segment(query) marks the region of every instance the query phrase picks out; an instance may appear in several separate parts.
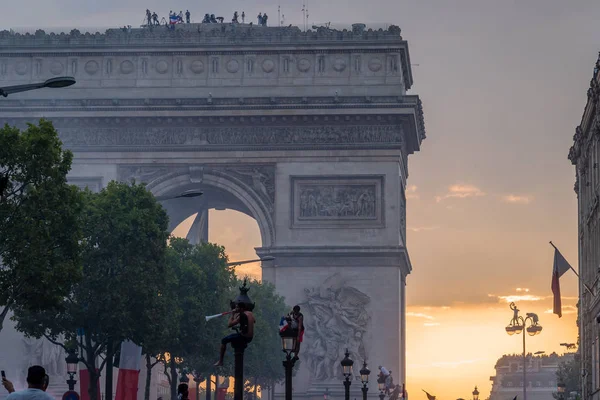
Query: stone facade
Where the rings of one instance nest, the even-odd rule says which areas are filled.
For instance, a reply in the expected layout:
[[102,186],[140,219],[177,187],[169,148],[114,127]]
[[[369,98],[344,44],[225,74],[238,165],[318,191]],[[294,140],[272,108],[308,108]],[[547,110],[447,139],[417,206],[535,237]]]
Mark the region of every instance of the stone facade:
[[[208,208],[231,208],[254,217],[261,231],[262,244],[256,253],[276,258],[263,263],[263,279],[273,283],[289,304],[302,304],[308,325],[301,366],[294,383],[295,398],[320,399],[327,387],[333,399],[342,394],[339,363],[347,346],[358,365],[366,358],[372,367],[388,365],[400,385],[405,381],[405,285],[411,266],[406,247],[406,209],[404,192],[408,175],[408,156],[419,150],[425,134],[422,106],[418,96],[405,94],[413,83],[407,42],[400,35],[400,29],[339,31],[323,28],[305,33],[296,28],[272,28],[225,24],[189,24],[170,30],[158,26],[152,29],[110,30],[103,34],[49,34],[20,35],[0,31],[0,85],[27,83],[60,75],[73,75],[78,83],[68,89],[27,92],[0,100],[0,119],[18,127],[44,116],[54,122],[65,145],[76,153],[70,182],[98,190],[112,180],[145,182],[155,195],[169,197],[194,188],[205,192],[201,199],[166,200],[172,228],[194,213],[200,213],[189,239],[206,240]],[[359,397],[359,385],[352,385],[352,396]],[[369,395],[378,395],[373,381]]]
[[[560,363],[572,361],[575,354],[567,354],[560,356],[554,353],[550,355],[536,356],[529,354],[526,365],[527,371],[527,398],[530,400],[545,400],[553,398],[553,394],[557,394],[557,378],[556,374]],[[489,378],[492,382],[492,389],[490,395],[489,400],[512,400],[516,397],[521,398],[523,394],[523,357],[520,355],[503,355],[497,362],[495,366],[496,375]]]
[[[569,158],[576,168],[576,180],[574,188],[578,198],[579,267],[580,279],[579,317],[580,349],[582,357],[582,371],[588,371],[582,378],[583,399],[600,399],[600,369],[598,365],[600,358],[600,330],[596,318],[600,313],[600,298],[597,294],[600,289],[600,246],[600,214],[598,210],[600,191],[600,173],[598,165],[600,158],[600,59],[596,64],[591,82],[587,94],[587,102],[581,122],[577,128],[573,138],[574,143],[569,153]],[[593,291],[594,297],[589,293],[583,285],[587,285]]]

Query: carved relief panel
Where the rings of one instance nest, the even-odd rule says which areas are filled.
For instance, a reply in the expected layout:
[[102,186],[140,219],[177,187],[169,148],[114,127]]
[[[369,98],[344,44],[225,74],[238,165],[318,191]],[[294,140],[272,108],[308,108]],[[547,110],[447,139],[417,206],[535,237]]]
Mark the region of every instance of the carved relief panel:
[[369,330],[371,321],[369,309],[371,300],[369,296],[348,283],[349,278],[337,273],[327,278],[319,287],[305,289],[305,299],[301,306],[306,319],[307,331],[311,333],[309,342],[307,341],[305,353],[309,363],[308,368],[314,381],[320,382],[332,380],[342,380],[340,362],[344,356],[344,350],[348,349],[352,360],[365,360],[367,356],[365,347],[366,341],[366,334]]
[[338,228],[349,228],[384,227],[383,193],[384,176],[342,176],[308,177],[291,176],[292,196],[292,226],[296,228],[308,227],[325,228],[329,227]]

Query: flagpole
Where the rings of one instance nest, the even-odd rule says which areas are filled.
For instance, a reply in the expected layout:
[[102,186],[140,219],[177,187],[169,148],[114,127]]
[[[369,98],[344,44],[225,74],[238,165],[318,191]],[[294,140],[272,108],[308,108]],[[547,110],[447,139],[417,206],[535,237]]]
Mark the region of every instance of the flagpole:
[[[569,267],[575,274],[578,278],[578,279],[589,293],[592,297],[596,297],[595,296],[592,291],[588,286],[581,278],[578,272],[572,267],[570,263],[567,262],[569,266]],[[554,245],[552,241],[549,241],[550,244],[554,249],[560,253],[560,252],[556,246]]]

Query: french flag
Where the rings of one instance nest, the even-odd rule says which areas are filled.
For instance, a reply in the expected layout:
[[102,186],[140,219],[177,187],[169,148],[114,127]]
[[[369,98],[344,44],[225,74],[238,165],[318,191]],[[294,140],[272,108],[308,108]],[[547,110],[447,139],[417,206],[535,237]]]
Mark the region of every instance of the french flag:
[[121,349],[119,369],[116,392],[115,395],[115,400],[136,400],[137,398],[139,376],[141,364],[142,348],[131,341],[126,341],[121,344]]
[[283,332],[287,330],[288,329],[288,325],[287,321],[285,317],[281,317],[280,323],[279,326],[280,332]]

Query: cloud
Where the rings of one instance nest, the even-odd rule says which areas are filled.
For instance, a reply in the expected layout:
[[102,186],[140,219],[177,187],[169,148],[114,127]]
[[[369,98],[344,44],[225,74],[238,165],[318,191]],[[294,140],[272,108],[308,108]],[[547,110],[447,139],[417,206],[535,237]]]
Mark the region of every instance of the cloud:
[[[579,311],[578,310],[576,306],[572,306],[568,305],[566,306],[562,306],[562,313],[563,315],[568,314],[575,314]],[[551,314],[553,313],[553,309],[548,309],[543,312],[546,314]]]
[[411,227],[407,228],[411,231],[416,232],[430,231],[439,229],[439,227],[437,226],[425,226],[423,227]]
[[481,189],[473,185],[467,184],[456,184],[449,186],[448,191],[445,195],[441,196],[436,196],[436,202],[440,202],[445,199],[452,198],[462,198],[481,197],[486,195]]
[[424,323],[423,326],[428,327],[440,326],[442,324],[434,322],[429,322],[431,323]]
[[516,288],[516,291],[519,292],[528,292],[531,290],[528,288]]
[[520,204],[525,205],[529,204],[534,200],[534,196],[524,195],[516,195],[510,194],[502,197],[502,201],[506,203],[513,204]]
[[421,197],[420,196],[417,192],[418,189],[416,185],[408,185],[405,192],[406,194],[406,198],[409,199],[418,199]]
[[491,294],[488,294],[488,297],[497,298],[499,301],[509,303],[513,302],[528,301],[540,301],[545,299],[546,297],[537,296],[529,294],[521,295],[513,295],[499,296]]
[[431,364],[433,367],[444,368],[450,368],[454,369],[462,365],[471,364],[472,364],[478,361],[479,360],[461,360],[459,361],[438,362],[435,362]]
[[423,313],[407,312],[406,315],[407,316],[409,317],[422,318],[430,320],[436,319],[434,317]]

